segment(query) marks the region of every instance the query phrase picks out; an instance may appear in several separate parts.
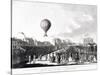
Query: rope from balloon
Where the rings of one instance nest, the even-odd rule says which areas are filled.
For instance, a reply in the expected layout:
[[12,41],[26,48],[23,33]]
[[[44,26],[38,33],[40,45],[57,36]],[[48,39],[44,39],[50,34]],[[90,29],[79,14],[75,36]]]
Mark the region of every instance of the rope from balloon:
[[44,35],[44,37],[47,37],[48,36],[46,32]]

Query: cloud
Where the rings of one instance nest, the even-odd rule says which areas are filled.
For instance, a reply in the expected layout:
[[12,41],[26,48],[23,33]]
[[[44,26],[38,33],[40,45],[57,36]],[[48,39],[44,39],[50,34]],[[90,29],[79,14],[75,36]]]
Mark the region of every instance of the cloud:
[[71,19],[69,25],[66,25],[65,32],[67,33],[71,33],[75,30],[80,28],[81,26],[81,25],[77,23],[73,18],[72,21]]
[[[80,15],[78,16],[77,14],[78,18],[73,18],[69,20],[69,22],[70,20],[69,25],[66,26],[66,33],[71,33],[75,30],[81,28],[83,25],[83,23],[88,22],[89,22],[93,21],[93,17],[92,16],[87,14],[82,14],[84,15]],[[80,21],[75,20],[78,19]]]
[[83,17],[85,21],[93,21],[93,17],[91,15],[85,14],[84,13]]
[[83,14],[79,15],[78,19],[77,17],[78,21],[83,22],[90,22],[94,20],[92,16],[88,14]]
[[72,33],[72,29],[67,26],[66,25],[66,29],[65,32],[68,33]]
[[72,23],[72,28],[75,29],[81,28],[80,27],[80,26],[76,21],[72,20],[71,25]]

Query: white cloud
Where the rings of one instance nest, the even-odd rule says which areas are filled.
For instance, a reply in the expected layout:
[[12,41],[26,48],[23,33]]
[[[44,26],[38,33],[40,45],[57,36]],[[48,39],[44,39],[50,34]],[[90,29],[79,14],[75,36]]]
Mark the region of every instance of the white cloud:
[[77,22],[76,23],[73,19],[71,23],[72,23],[72,26],[70,26],[74,29],[76,29],[80,28],[80,26]]
[[67,26],[66,25],[66,30],[63,32],[68,33],[72,33],[72,29]]
[[80,15],[78,19],[80,22],[88,22],[93,21],[93,17],[91,15],[87,14],[82,14],[84,15]]
[[93,21],[93,17],[91,15],[85,14],[84,13],[83,18],[87,21]]

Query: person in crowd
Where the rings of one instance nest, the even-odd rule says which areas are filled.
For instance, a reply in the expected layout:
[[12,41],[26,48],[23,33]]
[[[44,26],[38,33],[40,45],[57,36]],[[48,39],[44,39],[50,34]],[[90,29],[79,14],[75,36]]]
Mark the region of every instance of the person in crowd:
[[53,52],[52,57],[52,62],[55,62],[55,57]]
[[61,58],[59,52],[57,55],[57,63],[60,64]]

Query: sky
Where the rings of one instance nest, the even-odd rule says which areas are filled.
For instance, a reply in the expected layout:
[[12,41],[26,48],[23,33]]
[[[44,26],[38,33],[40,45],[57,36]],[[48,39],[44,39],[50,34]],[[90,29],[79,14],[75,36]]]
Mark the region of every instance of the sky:
[[68,39],[70,38],[74,40],[75,41],[79,41],[79,39],[82,39],[87,34],[93,38],[94,38],[95,42],[97,39],[97,9],[95,5],[85,5],[71,4],[49,3],[36,2],[28,1],[21,1],[13,0],[12,13],[12,36],[14,37],[18,37],[23,36],[19,33],[22,32],[28,37],[32,37],[33,39],[35,38],[42,41],[47,38],[43,38],[44,32],[41,28],[40,25],[41,20],[45,19],[49,19],[51,23],[51,26],[47,33],[49,39],[52,38],[58,37],[64,39]]

